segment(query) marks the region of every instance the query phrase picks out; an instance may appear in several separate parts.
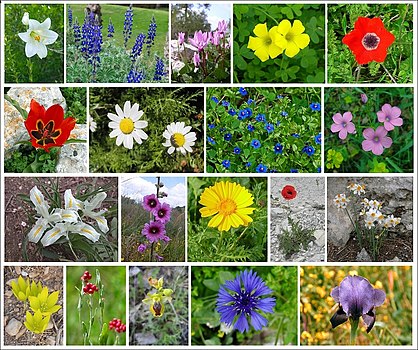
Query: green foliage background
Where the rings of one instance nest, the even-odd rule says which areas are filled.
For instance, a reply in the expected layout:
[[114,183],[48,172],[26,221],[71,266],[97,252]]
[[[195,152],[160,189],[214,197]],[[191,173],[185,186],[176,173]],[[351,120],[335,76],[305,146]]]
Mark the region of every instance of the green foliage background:
[[[83,345],[83,333],[78,311],[79,292],[76,287],[80,289],[82,285],[80,278],[87,269],[92,275],[91,283],[96,283],[96,270],[99,270],[101,280],[103,285],[104,309],[104,316],[103,320],[106,324],[114,318],[119,318],[125,325],[128,321],[125,319],[126,301],[126,271],[124,266],[67,266],[66,271],[66,307],[68,311],[66,313],[66,345]],[[99,325],[100,321],[100,311],[95,316],[95,320],[93,326],[91,340],[97,345],[98,337],[101,330]],[[88,326],[89,318],[89,311],[86,301],[89,295],[84,295],[81,311],[81,318]],[[109,329],[109,336],[108,345],[112,345],[115,340],[115,331]],[[99,291],[93,294],[93,306],[96,307],[98,302]],[[124,345],[126,341],[125,333],[120,333],[119,344]]]
[[[234,267],[192,267],[191,291],[192,337],[192,345],[209,345],[213,346],[224,345],[297,345],[297,268],[293,266]],[[228,280],[233,280],[239,272],[250,269],[256,272],[273,292],[272,296],[276,298],[276,304],[273,314],[264,314],[269,324],[260,331],[255,331],[251,326],[249,332],[243,334],[233,329],[230,333],[222,332],[219,313],[215,310],[219,287]]]
[[[330,172],[366,172],[381,173],[388,172],[413,172],[413,137],[414,113],[413,109],[414,103],[414,93],[413,88],[368,88],[326,88],[324,96],[325,102],[325,169]],[[366,152],[362,148],[363,130],[370,127],[374,129],[383,124],[378,121],[376,114],[386,102],[393,106],[398,106],[402,112],[403,125],[395,128],[386,135],[393,139],[392,146],[384,150],[381,156],[374,155],[371,151]],[[353,122],[356,127],[356,134],[349,134],[345,140],[340,140],[337,133],[332,133],[330,128],[333,123],[332,116],[337,113],[342,113],[349,111],[353,114]],[[340,153],[344,159],[337,169],[337,164],[329,152],[331,150]],[[368,97],[368,102],[364,105],[360,99],[360,93],[365,93]]]
[[[261,177],[247,178],[242,177],[230,178],[226,177],[218,178],[212,177],[208,178],[188,177],[188,261],[220,262],[229,261],[267,261],[267,183],[266,178]],[[221,232],[216,228],[209,228],[208,224],[211,218],[202,218],[199,211],[202,206],[198,203],[205,188],[212,186],[219,181],[228,181],[237,183],[246,188],[254,196],[254,202],[251,206],[257,209],[250,215],[253,220],[247,227],[241,226],[237,228],[232,228],[228,231]]]
[[[63,71],[64,65],[63,40],[64,36],[63,5],[45,4],[6,4],[4,16],[5,23],[4,44],[5,42],[4,51],[5,83],[64,83]],[[25,12],[28,12],[30,19],[35,19],[41,23],[49,17],[51,20],[51,25],[50,30],[56,32],[59,36],[55,43],[47,46],[48,52],[47,57],[41,59],[36,55],[31,58],[27,58],[25,54],[25,47],[26,43],[21,40],[17,34],[22,33],[27,31],[28,27],[22,24],[22,18]]]
[[[202,118],[203,104],[203,89],[192,88],[90,88],[90,114],[97,123],[97,130],[90,134],[90,172],[147,172],[160,173],[183,172],[203,172],[203,122]],[[139,104],[139,109],[145,111],[142,120],[148,121],[148,126],[144,130],[149,137],[140,145],[135,143],[133,149],[129,150],[121,145],[120,147],[116,146],[116,139],[108,137],[111,131],[108,126],[110,120],[107,116],[108,112],[115,113],[115,105],[119,104],[122,108],[126,100]],[[184,156],[178,151],[169,156],[167,148],[161,145],[166,140],[162,135],[168,124],[182,121],[192,127],[192,131],[196,132],[197,139],[192,153]]]
[[[234,5],[233,33],[234,37],[233,47],[234,57],[234,82],[294,82],[323,83],[325,79],[325,44],[324,40],[325,22],[325,5],[307,4],[292,4],[288,5],[266,4]],[[254,36],[253,29],[258,23],[267,23],[268,30],[287,18],[292,24],[294,20],[300,20],[305,27],[305,31],[310,37],[310,44],[291,59],[284,54],[264,62],[255,56],[253,51],[247,48],[249,36]]]
[[[382,66],[384,65],[393,77],[396,83],[411,83],[413,79],[413,4],[378,4],[363,3],[359,4],[336,4],[328,5],[328,83],[352,83],[356,82],[367,83],[394,83]],[[388,56],[383,64],[375,62],[363,66],[358,76],[358,65],[350,49],[342,41],[342,37],[354,29],[354,24],[359,17],[377,17],[381,18],[386,29],[395,35],[395,42],[388,48]]]
[[386,294],[386,302],[375,309],[376,321],[372,330],[368,334],[361,320],[357,331],[356,346],[403,346],[412,344],[412,266],[406,266],[319,266],[307,266],[300,269],[300,301],[301,305],[300,324],[301,339],[300,344],[305,346],[310,345],[333,346],[350,345],[350,323],[347,322],[331,330],[330,319],[337,309],[337,304],[330,295],[332,289],[337,286],[351,271],[357,271],[358,275],[367,278],[374,287],[383,290]]

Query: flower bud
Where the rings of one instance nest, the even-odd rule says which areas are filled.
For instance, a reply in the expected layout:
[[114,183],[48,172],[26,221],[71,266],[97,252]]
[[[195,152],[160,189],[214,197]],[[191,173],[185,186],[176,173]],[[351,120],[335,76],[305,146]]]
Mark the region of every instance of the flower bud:
[[25,12],[22,18],[22,23],[27,26],[29,25],[29,13],[27,12]]

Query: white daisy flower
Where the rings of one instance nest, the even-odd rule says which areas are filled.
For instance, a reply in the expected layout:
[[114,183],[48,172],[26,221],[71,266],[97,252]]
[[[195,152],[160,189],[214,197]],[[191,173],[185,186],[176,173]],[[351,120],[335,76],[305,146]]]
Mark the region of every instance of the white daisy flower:
[[51,23],[50,17],[41,23],[33,19],[29,19],[29,15],[26,11],[22,19],[22,23],[29,26],[27,31],[23,33],[18,33],[18,36],[26,43],[25,48],[25,54],[28,58],[32,57],[37,54],[40,59],[44,59],[47,55],[47,49],[46,45],[52,44],[57,40],[58,36],[56,32],[49,30]]
[[108,124],[111,129],[113,129],[109,136],[112,138],[116,137],[116,143],[119,147],[123,142],[123,146],[129,149],[133,149],[133,142],[134,138],[138,144],[142,144],[142,140],[146,140],[148,136],[142,129],[148,126],[148,122],[139,120],[144,114],[143,110],[139,111],[139,106],[136,102],[131,108],[131,101],[125,101],[123,112],[119,105],[114,106],[118,115],[108,112],[108,117],[112,121]]
[[168,153],[171,154],[175,151],[180,151],[184,156],[187,152],[191,152],[193,151],[191,147],[194,146],[196,138],[196,132],[189,132],[192,128],[189,126],[185,126],[185,122],[174,122],[167,126],[167,129],[163,132],[163,136],[167,139],[163,144],[163,146],[168,147]]
[[89,114],[89,127],[91,132],[95,132],[97,128],[97,124],[91,116]]

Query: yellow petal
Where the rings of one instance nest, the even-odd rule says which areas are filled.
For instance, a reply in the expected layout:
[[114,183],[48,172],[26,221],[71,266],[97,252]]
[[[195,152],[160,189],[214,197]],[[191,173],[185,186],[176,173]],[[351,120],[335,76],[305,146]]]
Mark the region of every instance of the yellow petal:
[[254,29],[253,31],[255,35],[259,37],[263,37],[268,35],[267,24],[265,23],[261,24],[257,24]]
[[299,34],[301,35],[297,35],[293,40],[297,46],[301,49],[303,49],[308,46],[309,42],[310,42],[310,38],[308,34]]
[[263,62],[264,62],[269,59],[269,56],[268,47],[264,46],[265,47],[261,47],[257,50],[256,50],[254,54]]
[[282,20],[279,24],[277,28],[277,31],[284,36],[289,32],[291,28],[291,24],[289,20]]
[[291,58],[298,54],[300,50],[298,46],[293,41],[289,41],[285,52],[286,56],[290,57]]
[[[274,44],[271,44],[268,49],[269,54],[272,59],[276,58],[279,55],[283,52],[283,49],[280,47]],[[252,200],[251,201],[252,203]]]
[[292,33],[295,35],[297,35],[302,34],[305,30],[305,28],[300,20],[295,20],[293,23],[293,25],[290,31]]
[[208,217],[213,215],[217,213],[218,211],[217,209],[213,209],[205,207],[199,210],[201,214],[202,217]]

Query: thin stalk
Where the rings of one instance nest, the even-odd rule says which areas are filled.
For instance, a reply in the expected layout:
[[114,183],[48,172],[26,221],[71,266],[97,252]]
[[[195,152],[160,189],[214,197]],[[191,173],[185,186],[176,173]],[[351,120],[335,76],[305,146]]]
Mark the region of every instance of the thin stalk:
[[351,327],[350,338],[350,343],[351,345],[355,345],[356,343],[356,333],[358,328],[359,320],[360,319],[355,320],[352,318],[350,318]]
[[353,226],[356,233],[357,238],[359,241],[360,247],[362,247],[362,238],[360,232],[359,234],[358,226],[356,225],[351,217],[351,216],[347,208],[345,208],[347,214]]
[[277,25],[279,25],[278,21],[268,13],[261,9],[262,8],[256,8],[261,12],[262,12],[268,17],[274,21]]
[[387,69],[382,63],[382,66],[386,73],[392,81],[393,83],[397,83],[397,82]]
[[361,66],[360,64],[357,68],[356,81],[357,82],[359,81],[360,77],[361,70]]
[[71,252],[72,252],[75,258],[75,261],[78,261],[79,259],[76,254],[74,250],[73,249],[70,239],[68,237],[68,244],[70,248]]

